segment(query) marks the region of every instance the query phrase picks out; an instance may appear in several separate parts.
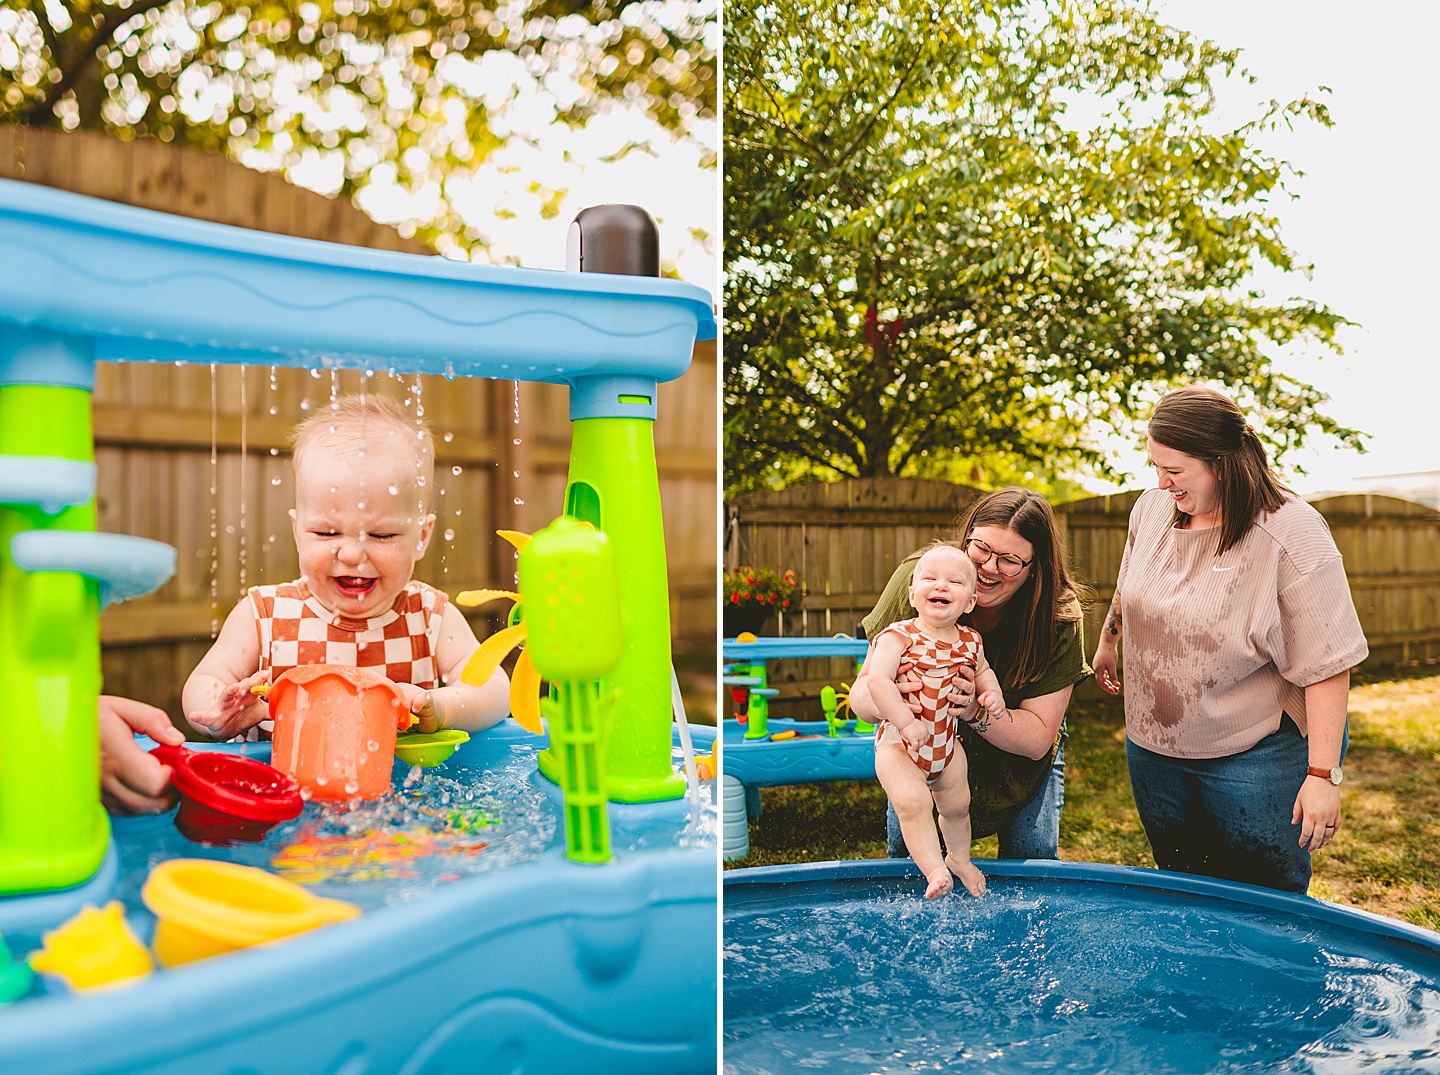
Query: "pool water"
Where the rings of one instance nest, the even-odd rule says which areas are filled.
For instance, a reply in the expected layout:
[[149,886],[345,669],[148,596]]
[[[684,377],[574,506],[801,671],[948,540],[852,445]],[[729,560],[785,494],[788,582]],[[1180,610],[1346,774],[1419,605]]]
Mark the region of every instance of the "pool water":
[[1440,955],[1404,948],[1358,931],[1220,901],[1111,885],[991,877],[991,890],[979,900],[962,895],[925,902],[918,878],[857,885],[726,885],[724,937],[724,1070],[739,1075],[817,1069],[839,1074],[938,1071],[962,1065],[990,1071],[1179,1072],[1440,1072]]

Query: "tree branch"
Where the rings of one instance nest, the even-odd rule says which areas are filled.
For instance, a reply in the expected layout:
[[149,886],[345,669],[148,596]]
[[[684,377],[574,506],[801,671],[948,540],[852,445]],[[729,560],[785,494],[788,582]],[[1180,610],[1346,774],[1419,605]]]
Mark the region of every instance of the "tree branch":
[[133,19],[171,2],[171,0],[138,0],[129,7],[113,9],[90,37],[79,44],[74,53],[64,60],[61,79],[51,85],[42,97],[26,114],[26,121],[40,126],[52,119],[54,106],[73,86],[93,60],[99,49],[110,41],[119,29]]

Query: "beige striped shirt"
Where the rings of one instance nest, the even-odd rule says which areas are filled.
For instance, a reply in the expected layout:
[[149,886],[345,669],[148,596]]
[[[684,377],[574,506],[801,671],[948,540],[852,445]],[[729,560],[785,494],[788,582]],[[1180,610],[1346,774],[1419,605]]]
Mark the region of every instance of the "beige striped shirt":
[[1166,756],[1196,758],[1224,757],[1244,751],[1278,728],[1283,710],[1307,733],[1303,688],[1357,665],[1368,653],[1338,551],[1321,515],[1302,500],[1292,499],[1275,512],[1262,516],[1238,544],[1217,557],[1220,530],[1178,530],[1173,526],[1174,498],[1155,488],[1142,495],[1132,510],[1127,541],[1117,581],[1123,612],[1123,666],[1127,735],[1138,745]]

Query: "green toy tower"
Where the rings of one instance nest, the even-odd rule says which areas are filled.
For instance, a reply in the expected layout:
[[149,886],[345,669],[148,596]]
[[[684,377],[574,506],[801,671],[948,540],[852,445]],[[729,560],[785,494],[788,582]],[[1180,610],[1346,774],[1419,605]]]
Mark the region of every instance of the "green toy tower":
[[[618,375],[576,378],[571,389],[572,450],[564,510],[567,516],[589,523],[606,534],[624,571],[621,605],[622,654],[603,682],[603,690],[616,692],[614,730],[608,745],[606,781],[610,800],[636,802],[678,798],[685,794],[685,778],[672,768],[670,727],[672,720],[670,622],[665,549],[653,431],[656,414],[657,381],[644,377]],[[606,205],[583,210],[571,226],[568,268],[584,271],[646,276],[659,276],[658,229],[646,211],[634,206]]]
[[94,370],[91,341],[53,332],[0,326],[0,681],[5,684],[5,702],[0,708],[0,895],[65,888],[87,880],[101,867],[109,842],[109,821],[100,801],[97,702],[101,687],[98,614],[105,601],[146,593],[174,573],[175,551],[156,542],[95,532],[95,472],[91,410]]

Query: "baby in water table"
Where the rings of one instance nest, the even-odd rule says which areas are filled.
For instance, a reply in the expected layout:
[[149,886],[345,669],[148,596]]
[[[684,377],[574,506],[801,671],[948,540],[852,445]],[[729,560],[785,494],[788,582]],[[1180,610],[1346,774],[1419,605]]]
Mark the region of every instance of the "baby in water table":
[[[952,872],[974,896],[983,894],[986,879],[970,859],[971,830],[967,759],[957,737],[956,716],[948,701],[959,668],[973,667],[978,703],[997,718],[1005,707],[1001,685],[985,658],[979,633],[957,622],[976,602],[976,565],[959,545],[942,541],[925,549],[914,570],[908,599],[919,615],[890,625],[875,640],[865,666],[882,720],[876,734],[876,774],[897,811],[906,845],[927,880],[926,898],[935,898],[953,890]],[[895,683],[902,665],[911,666],[922,685],[919,693],[920,715],[913,714]],[[946,852],[943,860],[931,809],[938,811]]]
[[446,727],[478,732],[498,722],[508,714],[508,679],[500,669],[481,687],[461,683],[460,672],[480,644],[468,623],[445,594],[411,577],[431,538],[436,518],[431,511],[435,449],[430,431],[388,397],[343,397],[303,421],[294,432],[295,507],[290,513],[302,577],[290,583],[252,587],[228,616],[215,642],[188,678],[182,694],[183,711],[192,726],[215,739],[230,739],[258,727],[268,731],[268,708],[251,690],[302,664],[330,664],[366,668],[389,677],[403,694],[422,732]]

